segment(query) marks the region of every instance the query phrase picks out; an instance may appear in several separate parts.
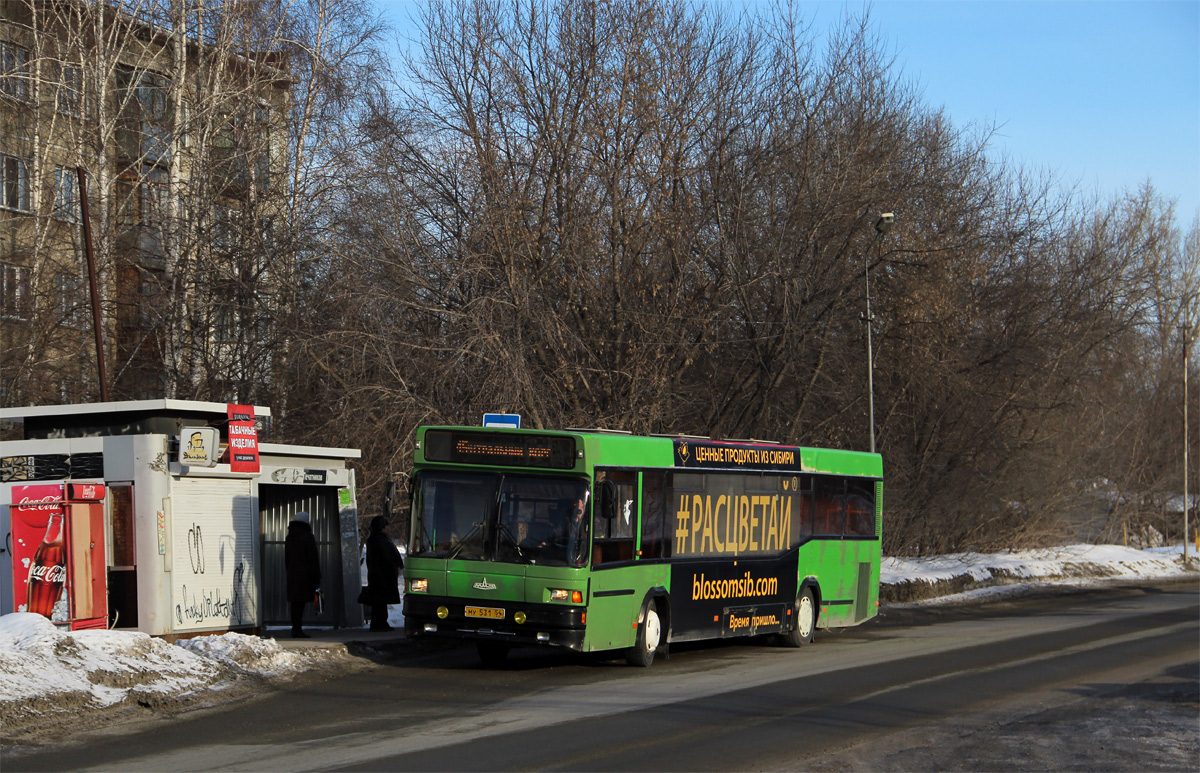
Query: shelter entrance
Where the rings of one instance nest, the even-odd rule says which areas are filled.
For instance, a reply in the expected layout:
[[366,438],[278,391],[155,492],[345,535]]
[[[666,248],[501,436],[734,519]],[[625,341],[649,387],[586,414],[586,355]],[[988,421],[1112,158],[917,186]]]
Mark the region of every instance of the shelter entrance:
[[338,487],[330,486],[259,484],[262,564],[261,617],[264,626],[290,626],[290,615],[286,592],[286,573],[284,561],[284,548],[289,524],[298,511],[307,511],[318,548],[322,580],[321,587],[325,602],[323,613],[314,616],[311,606],[305,609],[304,625],[343,627],[347,624],[345,610],[340,601],[344,596],[343,587],[342,549],[339,525]]

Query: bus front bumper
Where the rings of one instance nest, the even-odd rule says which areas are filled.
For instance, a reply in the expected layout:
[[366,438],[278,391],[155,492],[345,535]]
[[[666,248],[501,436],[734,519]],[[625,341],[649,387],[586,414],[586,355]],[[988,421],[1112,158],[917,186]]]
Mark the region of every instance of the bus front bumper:
[[[505,643],[515,646],[552,646],[581,651],[584,643],[586,608],[553,604],[522,604],[458,598],[420,596],[410,593],[404,596],[405,633],[408,638],[425,637],[452,638]],[[439,617],[438,609],[445,609],[445,617]]]

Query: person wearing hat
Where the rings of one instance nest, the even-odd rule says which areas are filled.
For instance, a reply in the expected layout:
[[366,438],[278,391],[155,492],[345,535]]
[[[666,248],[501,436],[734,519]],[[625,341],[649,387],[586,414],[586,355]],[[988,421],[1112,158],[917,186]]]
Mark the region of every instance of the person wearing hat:
[[320,584],[321,576],[318,549],[310,523],[309,512],[299,510],[289,524],[285,545],[285,564],[288,601],[290,605],[292,629],[291,633],[294,638],[310,638],[302,629],[302,620],[305,605],[313,601]]
[[393,628],[388,623],[388,605],[401,603],[397,581],[403,566],[403,560],[396,546],[384,533],[389,521],[381,515],[372,519],[366,545],[365,557],[367,569],[367,585],[360,597],[360,602],[370,607],[370,631],[389,631]]

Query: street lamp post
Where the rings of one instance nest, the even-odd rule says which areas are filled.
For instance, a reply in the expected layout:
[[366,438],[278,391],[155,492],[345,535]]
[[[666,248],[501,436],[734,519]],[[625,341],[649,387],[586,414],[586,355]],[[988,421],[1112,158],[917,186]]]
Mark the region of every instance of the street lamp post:
[[1188,349],[1190,328],[1187,308],[1184,309],[1185,323],[1178,326],[1182,335],[1183,383],[1183,508],[1184,521],[1183,544],[1183,558],[1186,564],[1188,557],[1189,515],[1189,438],[1188,415]]
[[[862,318],[866,324],[867,330],[868,391],[869,403],[869,449],[872,454],[876,451],[874,414],[873,377],[872,327],[874,318],[870,304],[869,261],[870,248],[864,254],[864,273],[866,285],[866,310]],[[875,224],[877,235],[875,241],[879,240],[892,226],[895,215],[891,212],[883,212]]]

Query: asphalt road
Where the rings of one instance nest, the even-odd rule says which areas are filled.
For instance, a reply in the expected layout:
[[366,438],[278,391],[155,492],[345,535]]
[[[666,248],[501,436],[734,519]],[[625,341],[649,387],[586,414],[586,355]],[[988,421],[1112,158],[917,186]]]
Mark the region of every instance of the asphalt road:
[[253,700],[134,729],[122,728],[53,749],[4,756],[4,770],[729,770],[989,769],[1200,770],[1200,595],[1193,582],[1039,595],[967,609],[886,610],[879,619],[838,633],[818,631],[817,643],[795,651],[754,643],[679,646],[648,670],[629,668],[619,661],[518,650],[502,670],[483,670],[468,647],[434,651],[412,646],[372,668],[321,681],[309,680]]

